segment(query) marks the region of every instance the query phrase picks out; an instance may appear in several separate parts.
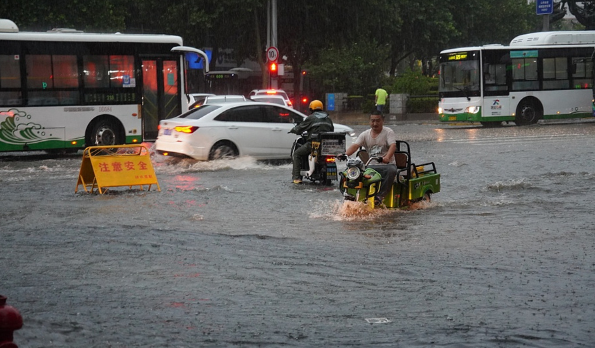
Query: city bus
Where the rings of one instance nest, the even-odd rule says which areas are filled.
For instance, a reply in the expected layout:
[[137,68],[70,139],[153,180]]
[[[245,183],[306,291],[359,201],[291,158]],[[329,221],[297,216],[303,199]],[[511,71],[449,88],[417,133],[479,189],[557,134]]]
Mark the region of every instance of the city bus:
[[558,119],[592,117],[593,59],[595,51],[595,31],[561,31],[559,32],[544,32],[521,35],[512,40],[509,46],[490,45],[443,50],[440,54],[439,91],[440,98],[438,111],[441,122],[479,122],[485,126],[499,126],[504,121],[512,121],[517,125],[533,124],[542,119]]
[[160,120],[177,115],[187,108],[187,101],[184,91],[184,51],[189,50],[202,51],[183,46],[182,37],[172,35],[112,34],[85,33],[71,29],[56,29],[46,32],[21,32],[13,21],[0,19],[0,151],[29,151],[33,150],[74,151],[91,145],[109,145],[137,143],[154,140],[157,135],[157,128]]

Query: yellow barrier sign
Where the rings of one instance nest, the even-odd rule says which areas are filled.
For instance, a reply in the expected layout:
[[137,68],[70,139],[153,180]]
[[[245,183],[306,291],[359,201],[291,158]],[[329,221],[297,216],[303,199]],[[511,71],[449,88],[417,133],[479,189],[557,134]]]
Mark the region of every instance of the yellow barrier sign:
[[150,190],[152,185],[156,185],[157,190],[161,191],[153,168],[148,149],[142,145],[115,145],[113,146],[98,146],[88,147],[84,150],[82,162],[75,192],[78,192],[79,186],[82,185],[85,191],[92,193],[97,189],[101,195],[106,192],[108,187],[116,187],[127,186],[131,188],[138,185],[144,191],[144,185],[148,185],[148,190]]

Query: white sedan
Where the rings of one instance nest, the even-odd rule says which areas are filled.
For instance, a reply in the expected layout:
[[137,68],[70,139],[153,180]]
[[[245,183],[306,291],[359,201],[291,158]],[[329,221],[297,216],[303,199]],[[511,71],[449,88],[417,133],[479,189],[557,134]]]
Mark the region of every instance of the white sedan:
[[[306,115],[286,107],[269,103],[250,102],[214,104],[206,104],[173,118],[160,121],[158,137],[155,143],[155,147],[158,153],[163,155],[186,156],[199,160],[209,160],[241,156],[251,156],[259,160],[268,159],[290,159],[291,147],[297,135],[288,133],[293,128],[295,123],[303,121]],[[350,146],[355,139],[355,134],[353,129],[345,125],[335,124],[335,132],[346,132],[346,147]]]

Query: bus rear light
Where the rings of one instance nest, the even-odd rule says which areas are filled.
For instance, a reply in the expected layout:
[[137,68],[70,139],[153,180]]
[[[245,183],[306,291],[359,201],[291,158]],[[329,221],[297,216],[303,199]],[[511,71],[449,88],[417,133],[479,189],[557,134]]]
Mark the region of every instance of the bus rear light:
[[177,132],[190,134],[196,131],[199,127],[195,126],[177,126],[174,128]]
[[327,157],[326,160],[327,163],[332,163],[336,162],[336,158],[334,157]]

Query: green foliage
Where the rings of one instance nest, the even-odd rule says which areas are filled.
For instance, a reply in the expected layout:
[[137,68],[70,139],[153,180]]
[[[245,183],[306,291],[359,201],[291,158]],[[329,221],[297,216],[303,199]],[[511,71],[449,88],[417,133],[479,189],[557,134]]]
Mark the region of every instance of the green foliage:
[[394,93],[403,93],[411,95],[422,95],[430,93],[432,79],[422,74],[421,71],[413,70],[409,70],[401,76],[397,77],[392,89]]
[[346,92],[352,94],[364,94],[376,86],[378,79],[386,68],[383,57],[387,54],[387,47],[379,46],[373,42],[365,42],[361,43],[354,43],[344,47],[335,48],[333,47],[320,52],[318,59],[308,66],[310,73],[312,79],[316,80],[323,90],[327,91]]
[[[496,43],[507,44],[516,36],[540,30],[542,17],[535,14],[535,3],[522,0],[443,0],[439,4],[434,0],[299,0],[287,1],[277,0],[278,14],[278,46],[280,54],[296,72],[307,67],[319,94],[331,91],[367,95],[373,91],[379,82],[396,92],[415,94],[435,93],[436,81],[422,77],[436,72],[435,56],[443,49]],[[75,28],[87,31],[118,31],[132,33],[162,33],[182,36],[186,45],[199,48],[212,47],[215,54],[219,48],[232,49],[237,63],[250,59],[262,64],[266,45],[267,19],[266,0],[150,0],[136,1],[114,0],[1,0],[0,5],[0,18],[12,19],[22,30],[46,30],[57,27]],[[416,61],[422,61],[421,72],[408,71]],[[554,23],[552,29],[567,29],[563,25]],[[387,72],[391,79],[399,76],[394,83],[387,80]],[[294,87],[300,85],[295,78]]]
[[21,31],[45,31],[55,28],[71,28],[91,32],[110,32],[121,31],[125,29],[125,20],[126,12],[121,0],[56,0],[52,1],[40,0],[2,0],[0,4],[0,18],[6,18],[15,22]]
[[437,112],[438,104],[439,100],[437,96],[435,97],[415,97],[411,98],[411,96],[407,101],[406,107],[408,113],[433,113]]

